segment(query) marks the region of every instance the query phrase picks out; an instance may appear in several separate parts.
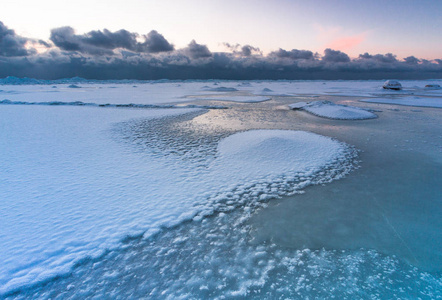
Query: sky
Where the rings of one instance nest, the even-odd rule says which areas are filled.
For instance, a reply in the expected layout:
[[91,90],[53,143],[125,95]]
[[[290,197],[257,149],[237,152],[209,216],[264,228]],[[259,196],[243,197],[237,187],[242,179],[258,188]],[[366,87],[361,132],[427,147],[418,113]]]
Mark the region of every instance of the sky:
[[266,53],[280,48],[287,49],[305,49],[320,53],[327,48],[344,51],[352,57],[367,52],[375,54],[394,53],[400,57],[414,56],[426,59],[440,58],[442,53],[442,1],[438,0],[363,1],[359,0],[312,0],[308,1],[284,0],[265,1],[261,0],[213,0],[209,1],[195,0],[124,0],[82,0],[70,1],[38,0],[3,0],[0,12],[0,20],[22,36],[48,40],[52,28],[70,26],[76,29],[77,34],[106,28],[112,31],[122,29],[143,34],[156,30],[177,47],[184,47],[193,39],[208,46],[211,51],[224,51],[223,43],[238,44],[248,44],[259,48]]
[[[48,50],[48,45],[66,51],[92,55],[103,55],[103,51],[90,50],[91,41],[82,41],[89,45],[70,48],[61,45],[66,39],[66,30],[62,39],[55,40],[54,29],[71,27],[70,37],[78,39],[93,32],[103,32],[114,33],[123,29],[129,33],[134,33],[138,42],[143,43],[144,37],[154,31],[164,39],[172,47],[174,51],[188,48],[192,41],[197,45],[205,46],[212,53],[230,53],[241,50],[243,46],[248,46],[254,56],[258,54],[266,57],[277,51],[306,50],[323,57],[326,49],[343,52],[351,59],[358,59],[361,54],[367,53],[371,55],[392,53],[399,60],[411,57],[421,60],[433,61],[442,58],[442,0],[393,0],[387,1],[373,0],[369,1],[355,0],[311,0],[307,1],[289,0],[275,0],[271,1],[257,0],[205,0],[164,0],[160,1],[148,0],[79,0],[73,1],[38,0],[2,0],[0,20],[7,29],[13,30],[16,36],[28,39],[41,40],[43,44],[27,43],[26,47],[33,47],[39,54]],[[153,52],[133,48],[128,49],[137,53]]]

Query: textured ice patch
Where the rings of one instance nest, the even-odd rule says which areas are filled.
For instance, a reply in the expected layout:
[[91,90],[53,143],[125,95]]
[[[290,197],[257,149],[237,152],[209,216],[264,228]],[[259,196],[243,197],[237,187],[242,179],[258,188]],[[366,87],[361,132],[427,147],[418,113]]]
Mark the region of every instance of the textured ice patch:
[[[182,109],[155,110],[103,109],[86,107],[16,106],[1,106],[0,111],[0,182],[0,278],[0,293],[27,284],[40,281],[68,271],[75,262],[87,256],[98,256],[107,248],[112,248],[126,233],[135,234],[144,232],[146,226],[141,222],[145,193],[143,182],[149,178],[149,173],[138,167],[143,161],[143,157],[129,152],[112,140],[109,128],[111,124],[135,118],[152,119],[197,111]],[[173,219],[173,213],[164,212],[156,218]],[[149,223],[156,223],[153,218]],[[151,194],[156,192],[153,188]]]
[[281,248],[269,241],[265,243],[256,243],[250,240],[250,225],[243,221],[246,208],[227,214],[221,213],[214,217],[205,219],[201,223],[188,222],[172,229],[163,231],[151,239],[141,239],[132,241],[125,249],[118,249],[110,252],[98,259],[86,261],[72,270],[71,276],[54,280],[43,286],[25,290],[16,299],[74,299],[105,298],[109,297],[125,299],[133,298],[166,299],[215,299],[236,298],[259,299],[328,299],[331,295],[338,299],[378,299],[382,298],[415,299],[438,299],[442,297],[441,278],[436,274],[426,273],[404,263],[395,257],[387,256],[373,250],[325,250],[295,249],[288,247]]
[[407,97],[387,98],[380,98],[364,99],[359,101],[366,102],[377,103],[388,104],[401,105],[406,106],[427,107],[442,108],[442,97],[436,97],[428,98],[422,97],[411,96]]
[[132,121],[122,123],[134,137],[124,136],[117,143],[115,133],[109,129],[114,124],[132,118],[146,118],[148,127],[152,119],[181,114],[187,110],[130,110],[61,106],[2,106],[0,110],[2,131],[0,140],[3,159],[0,163],[0,208],[2,233],[0,237],[0,293],[36,283],[69,271],[72,266],[88,257],[96,257],[121,245],[121,241],[128,236],[149,236],[163,228],[173,226],[190,219],[199,220],[217,211],[228,211],[240,206],[295,192],[312,183],[333,180],[348,171],[347,161],[352,157],[348,146],[326,137],[304,132],[269,130],[256,130],[234,134],[212,145],[216,150],[214,156],[189,155],[188,152],[200,151],[200,146],[190,147],[172,143],[176,136],[166,133],[172,120],[156,123],[156,130],[165,130],[152,145],[174,146],[165,153],[161,148],[144,147],[141,152],[137,142],[154,137],[131,129]]
[[334,104],[334,103],[327,101],[315,101],[308,103],[302,102],[289,105],[290,109],[302,109],[308,112],[318,116],[332,119],[349,120],[371,119],[378,117],[373,113],[361,108],[350,106]]

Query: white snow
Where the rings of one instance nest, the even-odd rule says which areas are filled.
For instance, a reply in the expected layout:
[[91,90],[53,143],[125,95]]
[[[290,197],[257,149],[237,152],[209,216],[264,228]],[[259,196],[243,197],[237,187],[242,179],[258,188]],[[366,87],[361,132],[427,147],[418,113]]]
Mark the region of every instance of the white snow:
[[329,101],[315,101],[309,103],[301,102],[295,103],[288,106],[292,109],[301,109],[318,116],[332,119],[349,120],[371,119],[378,117],[373,113],[361,108],[350,106],[335,104]]
[[228,171],[235,180],[242,178],[253,178],[278,176],[283,174],[287,175],[301,172],[305,172],[309,173],[320,168],[329,162],[337,158],[342,150],[342,145],[326,137],[307,132],[300,131],[278,130],[251,130],[232,135],[221,141],[218,146],[218,150],[219,156],[215,162]]
[[388,104],[401,105],[406,106],[427,107],[442,108],[442,97],[426,97],[410,96],[405,97],[385,98],[379,98],[363,99],[359,101],[366,102],[377,103]]
[[[143,234],[148,237],[164,226],[168,227],[193,218],[197,220],[223,207],[227,210],[247,199],[251,201],[278,196],[307,185],[322,169],[346,158],[347,146],[329,138],[305,132],[270,130],[260,130],[238,133],[221,140],[215,157],[208,156],[198,160],[182,159],[182,155],[196,150],[192,148],[172,149],[173,156],[148,147],[139,147],[148,137],[130,139],[134,127],[143,124],[135,120],[159,118],[196,111],[181,109],[156,110],[106,109],[97,107],[0,105],[0,199],[0,228],[0,294],[30,284],[67,272],[76,262],[87,257],[97,257],[107,249],[117,248],[124,237]],[[164,144],[173,144],[175,136],[165,136]],[[304,180],[300,186],[293,184],[301,174]],[[226,200],[230,201],[228,205],[223,204]]]

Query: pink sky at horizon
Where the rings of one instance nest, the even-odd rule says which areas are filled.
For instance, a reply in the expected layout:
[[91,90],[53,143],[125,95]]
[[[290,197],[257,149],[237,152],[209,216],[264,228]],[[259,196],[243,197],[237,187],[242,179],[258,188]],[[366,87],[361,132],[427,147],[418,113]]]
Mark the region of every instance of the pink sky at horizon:
[[151,0],[127,0],[123,3],[116,0],[78,0],[74,2],[64,2],[49,0],[34,1],[26,0],[5,0],[0,11],[0,21],[20,35],[31,38],[49,40],[50,29],[70,25],[79,34],[106,28],[112,31],[123,29],[141,34],[145,34],[155,29],[177,48],[183,48],[192,40],[207,45],[212,52],[226,51],[225,43],[244,45],[248,44],[260,48],[265,55],[280,48],[287,50],[295,49],[308,50],[322,54],[326,48],[343,51],[354,59],[363,53],[378,54],[394,53],[399,59],[411,56],[428,60],[442,59],[442,17],[442,1],[423,0],[418,2],[411,0],[372,1],[328,0],[297,1],[293,0],[277,0],[272,2],[261,0],[246,0],[242,1],[224,0],[205,1],[199,0],[180,1],[176,0],[159,1]]

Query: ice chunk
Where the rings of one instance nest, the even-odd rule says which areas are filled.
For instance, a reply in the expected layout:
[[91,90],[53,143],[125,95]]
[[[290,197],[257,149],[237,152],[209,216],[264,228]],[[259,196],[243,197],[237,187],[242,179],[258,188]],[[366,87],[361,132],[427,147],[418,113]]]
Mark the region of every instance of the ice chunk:
[[397,81],[393,80],[388,80],[383,84],[383,88],[385,89],[396,90],[400,90],[402,89],[402,85]]
[[424,86],[426,87],[424,88],[429,89],[439,89],[441,88],[439,84],[428,84]]

